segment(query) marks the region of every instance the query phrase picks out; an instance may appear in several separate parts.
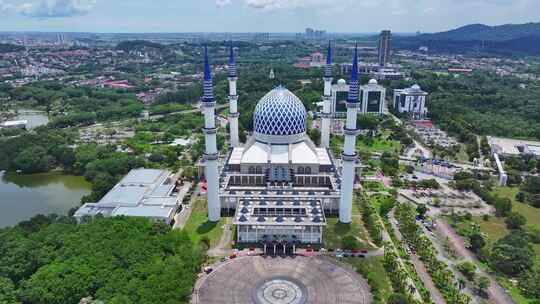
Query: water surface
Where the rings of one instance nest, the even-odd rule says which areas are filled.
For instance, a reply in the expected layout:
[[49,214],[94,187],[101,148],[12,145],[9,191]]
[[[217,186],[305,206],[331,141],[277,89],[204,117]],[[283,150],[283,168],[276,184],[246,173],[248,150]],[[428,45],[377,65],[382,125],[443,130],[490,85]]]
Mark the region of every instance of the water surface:
[[72,208],[80,205],[80,199],[91,192],[91,185],[83,177],[77,176],[66,175],[60,172],[27,175],[7,174],[0,171],[0,227],[12,226],[21,221],[26,220],[38,214],[47,214],[54,213],[64,215]]

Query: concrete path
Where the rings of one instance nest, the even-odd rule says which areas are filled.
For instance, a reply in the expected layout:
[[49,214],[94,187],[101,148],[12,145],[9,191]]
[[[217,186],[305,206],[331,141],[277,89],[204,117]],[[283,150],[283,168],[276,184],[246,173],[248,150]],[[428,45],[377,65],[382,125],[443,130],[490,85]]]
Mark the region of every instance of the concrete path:
[[207,254],[211,257],[219,257],[228,256],[234,253],[233,249],[229,248],[228,247],[232,240],[233,232],[232,218],[228,217],[225,218],[226,222],[223,227],[223,232],[220,239],[219,243],[215,247],[208,250]]

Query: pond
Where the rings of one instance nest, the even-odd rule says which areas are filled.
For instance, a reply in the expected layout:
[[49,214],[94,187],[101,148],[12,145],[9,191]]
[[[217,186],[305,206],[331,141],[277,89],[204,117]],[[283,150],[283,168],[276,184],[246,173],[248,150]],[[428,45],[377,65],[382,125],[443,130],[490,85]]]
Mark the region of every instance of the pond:
[[81,198],[91,192],[91,184],[86,181],[84,177],[67,175],[60,172],[27,175],[7,174],[0,171],[0,228],[14,225],[21,221],[26,220],[38,214],[49,214],[53,213],[64,215],[72,208],[80,205]]
[[27,110],[21,109],[20,111],[19,109],[15,119],[18,120],[28,120],[27,129],[33,129],[40,126],[46,125],[49,121],[49,119],[46,113],[44,112],[32,110]]

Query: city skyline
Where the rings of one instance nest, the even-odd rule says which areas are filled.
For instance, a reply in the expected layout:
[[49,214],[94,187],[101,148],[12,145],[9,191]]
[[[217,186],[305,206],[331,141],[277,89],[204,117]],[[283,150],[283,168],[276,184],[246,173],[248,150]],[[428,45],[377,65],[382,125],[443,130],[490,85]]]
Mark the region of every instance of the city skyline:
[[[353,33],[374,33],[387,28],[396,33],[425,32],[435,32],[447,30],[471,23],[481,23],[492,25],[533,22],[537,20],[535,14],[540,8],[540,2],[532,0],[439,0],[435,1],[421,0],[391,0],[387,1],[373,0],[344,0],[339,2],[328,0],[205,0],[197,1],[187,0],[176,3],[163,0],[151,1],[147,0],[137,1],[123,0],[111,2],[101,0],[0,0],[0,27],[5,31],[82,32],[127,33],[192,32],[303,32],[306,27],[324,29],[330,32]],[[266,18],[267,22],[260,22]]]

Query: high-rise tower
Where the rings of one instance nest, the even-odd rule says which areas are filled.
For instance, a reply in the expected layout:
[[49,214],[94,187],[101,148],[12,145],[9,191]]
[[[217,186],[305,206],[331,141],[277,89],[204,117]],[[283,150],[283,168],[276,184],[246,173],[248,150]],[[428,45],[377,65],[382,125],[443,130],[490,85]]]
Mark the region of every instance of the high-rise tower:
[[350,88],[346,105],[347,107],[347,112],[346,125],[344,129],[345,137],[344,149],[342,156],[342,161],[343,165],[342,169],[341,192],[341,197],[339,209],[339,221],[342,223],[352,223],[352,209],[353,189],[355,174],[355,162],[357,158],[356,149],[356,143],[357,129],[356,125],[357,119],[357,114],[359,103],[359,89],[358,66],[358,50],[357,46],[355,48],[350,82],[349,84]]
[[208,59],[208,54],[207,47],[204,48],[204,79],[203,88],[204,94],[202,100],[202,107],[204,112],[205,124],[204,132],[205,134],[205,150],[204,159],[206,164],[205,169],[205,175],[207,182],[208,216],[209,220],[212,222],[216,222],[220,220],[221,214],[220,216],[221,209],[218,194],[219,189],[218,180],[218,156],[216,135],[217,131],[215,120],[215,103],[213,95],[213,85],[211,71]]
[[332,54],[331,43],[329,40],[327,55],[327,57],[324,75],[324,91],[323,100],[322,123],[321,142],[321,146],[325,148],[329,148],[330,138],[331,111],[331,107],[332,95],[331,91],[332,83]]
[[229,113],[230,135],[230,143],[233,148],[239,146],[239,135],[238,124],[239,114],[237,104],[238,99],[237,90],[237,76],[236,61],[232,41],[230,47],[230,52],[228,68],[229,92],[229,100],[230,106]]
[[389,30],[385,30],[381,32],[379,40],[378,55],[378,62],[380,67],[385,67],[390,60],[390,54],[391,48],[390,44],[391,40],[391,31]]

